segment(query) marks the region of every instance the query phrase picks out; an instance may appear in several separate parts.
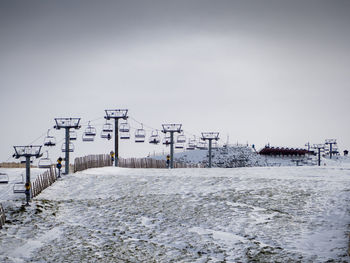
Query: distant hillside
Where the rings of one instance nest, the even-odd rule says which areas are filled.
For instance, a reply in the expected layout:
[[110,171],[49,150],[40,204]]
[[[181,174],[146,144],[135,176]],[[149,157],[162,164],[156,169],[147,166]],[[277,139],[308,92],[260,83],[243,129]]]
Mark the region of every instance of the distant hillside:
[[[242,167],[269,166],[285,166],[308,165],[315,165],[315,158],[310,156],[300,157],[293,156],[281,157],[270,157],[262,156],[255,152],[251,147],[244,145],[230,145],[228,146],[220,147],[212,150],[212,166],[215,167],[227,168]],[[174,155],[175,161],[194,164],[198,164],[200,163],[206,165],[208,164],[208,150],[201,150],[197,149],[195,150],[190,150],[182,152],[176,152]],[[164,155],[160,156],[156,156],[155,159],[165,159]]]

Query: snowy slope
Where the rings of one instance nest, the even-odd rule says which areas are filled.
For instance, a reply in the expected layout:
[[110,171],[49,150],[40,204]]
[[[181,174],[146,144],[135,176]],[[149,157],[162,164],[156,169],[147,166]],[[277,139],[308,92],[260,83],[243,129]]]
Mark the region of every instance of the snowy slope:
[[42,193],[25,212],[12,207],[7,203],[8,222],[0,233],[0,262],[155,262],[251,262],[324,262],[328,260],[338,262],[348,262],[347,249],[350,217],[349,213],[350,171],[347,167],[268,167],[225,169],[129,169],[112,167],[93,169],[66,176]]

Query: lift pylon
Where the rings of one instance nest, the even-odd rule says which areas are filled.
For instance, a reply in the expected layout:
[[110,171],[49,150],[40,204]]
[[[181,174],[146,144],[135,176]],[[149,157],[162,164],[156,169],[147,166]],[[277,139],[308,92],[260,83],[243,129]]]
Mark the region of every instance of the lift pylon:
[[127,117],[128,111],[128,109],[114,109],[112,110],[105,110],[105,119],[107,120],[114,119],[115,123],[114,131],[115,133],[115,150],[114,148],[115,156],[115,167],[119,166],[118,165],[119,153],[119,137],[118,133],[119,129],[118,124],[119,119],[127,120],[128,116]]
[[69,172],[69,162],[70,142],[70,129],[80,129],[81,126],[79,125],[80,121],[81,118],[55,118],[56,125],[53,127],[58,130],[62,128],[66,129],[65,130],[65,148],[64,146],[65,152],[65,174],[68,174]]
[[31,189],[30,170],[30,166],[31,158],[39,158],[42,156],[41,152],[41,148],[42,146],[33,145],[30,145],[26,146],[14,146],[15,152],[13,156],[17,159],[24,157],[26,161],[26,181],[25,186],[26,202],[26,206],[29,206],[29,202],[31,198]]
[[170,167],[171,169],[174,168],[174,147],[174,133],[180,133],[182,132],[181,127],[182,129],[182,124],[162,124],[163,129],[162,132],[166,134],[166,133],[170,133]]
[[202,136],[201,139],[205,141],[208,140],[209,142],[209,166],[207,167],[211,168],[212,166],[212,142],[213,140],[218,141],[219,139],[219,132],[202,132]]

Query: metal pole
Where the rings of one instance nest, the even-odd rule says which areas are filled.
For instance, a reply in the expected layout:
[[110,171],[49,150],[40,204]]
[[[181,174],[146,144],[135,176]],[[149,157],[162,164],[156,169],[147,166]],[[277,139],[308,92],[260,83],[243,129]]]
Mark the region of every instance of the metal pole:
[[65,174],[69,174],[69,144],[70,138],[69,129],[71,128],[67,127],[65,129],[65,151],[66,149],[65,154]]
[[115,118],[115,167],[119,166],[118,165],[119,153],[119,137],[118,133],[119,129],[118,124],[118,118]]
[[330,159],[332,159],[332,144],[334,143],[330,143]]
[[29,204],[31,193],[31,189],[29,188],[31,184],[30,179],[30,158],[31,158],[30,156],[26,156],[26,188],[25,192],[26,196],[26,206],[29,206]]
[[212,166],[212,139],[209,139],[209,168],[213,167]]
[[318,148],[318,165],[319,167],[321,163],[320,156],[321,148]]
[[172,131],[170,131],[171,140],[170,143],[170,167],[171,169],[174,168],[173,158],[174,156],[174,132]]

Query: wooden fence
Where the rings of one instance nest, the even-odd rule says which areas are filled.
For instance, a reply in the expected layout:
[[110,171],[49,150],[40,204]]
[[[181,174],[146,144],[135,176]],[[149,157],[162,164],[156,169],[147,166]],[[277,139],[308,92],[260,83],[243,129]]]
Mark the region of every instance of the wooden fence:
[[87,155],[89,156],[75,158],[74,165],[74,172],[76,172],[84,170],[91,168],[96,168],[100,167],[111,166],[112,164],[111,158],[110,155],[106,154],[102,154],[98,155]]
[[[74,172],[85,170],[91,168],[95,168],[108,166],[112,166],[111,157],[107,154],[102,154],[100,155],[91,155],[83,157],[76,158],[74,164]],[[167,168],[166,160],[159,160],[148,158],[129,158],[125,159],[123,158],[119,158],[118,163],[118,167],[131,168]],[[174,162],[174,168],[195,168],[200,167],[199,165]]]
[[54,183],[57,179],[57,172],[55,167],[53,165],[51,168],[42,174],[37,177],[33,183],[32,181],[32,197],[36,197],[38,195],[45,189]]
[[0,229],[2,229],[2,227],[5,223],[6,219],[5,213],[1,203],[0,204]]

